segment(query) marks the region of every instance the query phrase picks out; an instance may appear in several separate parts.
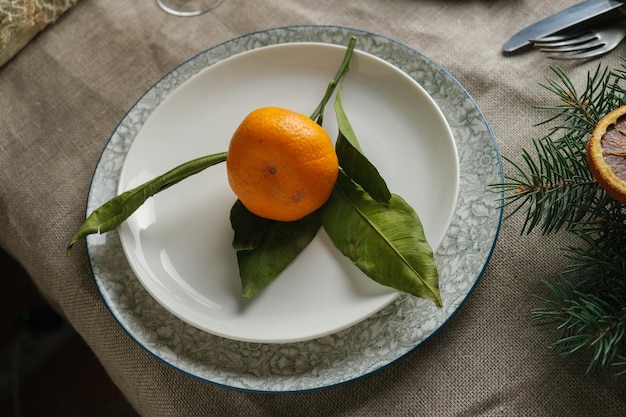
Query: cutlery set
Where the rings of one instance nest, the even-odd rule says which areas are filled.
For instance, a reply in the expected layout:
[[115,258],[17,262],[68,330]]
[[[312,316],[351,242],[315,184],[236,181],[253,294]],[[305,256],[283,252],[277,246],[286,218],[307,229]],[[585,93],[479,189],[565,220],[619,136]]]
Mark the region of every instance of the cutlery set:
[[626,8],[623,1],[607,0],[585,0],[533,24],[523,29],[506,42],[503,46],[503,52],[510,54],[532,46],[547,54],[548,58],[559,59],[588,59],[600,56],[609,52],[616,48],[626,36]]

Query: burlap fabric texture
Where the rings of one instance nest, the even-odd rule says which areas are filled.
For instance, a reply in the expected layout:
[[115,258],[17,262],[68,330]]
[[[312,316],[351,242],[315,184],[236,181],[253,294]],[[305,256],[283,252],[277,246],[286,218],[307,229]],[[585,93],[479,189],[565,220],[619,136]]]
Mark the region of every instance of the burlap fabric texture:
[[[427,343],[403,359],[372,375],[337,387],[311,392],[271,395],[237,391],[196,380],[153,358],[132,340],[113,319],[94,286],[84,250],[78,246],[70,258],[65,255],[65,244],[84,218],[85,202],[92,174],[105,143],[129,108],[158,80],[182,62],[212,46],[250,32],[290,25],[334,25],[359,28],[395,39],[432,58],[457,79],[475,99],[490,124],[501,153],[519,162],[520,151],[545,132],[534,125],[545,116],[535,105],[553,103],[556,98],[538,85],[551,75],[550,61],[536,51],[505,58],[499,50],[504,41],[521,27],[575,3],[570,0],[543,2],[524,0],[515,1],[405,0],[350,2],[292,0],[258,2],[228,0],[212,12],[189,20],[166,15],[151,1],[93,0],[78,2],[0,69],[0,244],[24,265],[39,288],[64,314],[96,354],[116,384],[142,416],[480,416],[626,416],[625,386],[598,374],[586,375],[586,355],[563,359],[549,348],[557,333],[540,329],[530,323],[530,310],[538,304],[531,294],[545,294],[541,279],[553,279],[567,262],[558,248],[568,242],[566,234],[520,236],[521,220],[517,215],[504,221],[493,257],[473,294],[455,317]],[[617,67],[626,51],[623,45],[600,61],[561,63],[579,86],[599,63]]]

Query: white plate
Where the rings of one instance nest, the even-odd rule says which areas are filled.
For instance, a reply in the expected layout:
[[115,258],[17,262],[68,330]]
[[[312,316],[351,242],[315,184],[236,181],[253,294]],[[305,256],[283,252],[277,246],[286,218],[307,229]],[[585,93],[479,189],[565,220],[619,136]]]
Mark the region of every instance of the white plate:
[[[233,234],[228,215],[236,198],[228,186],[224,163],[182,182],[151,199],[125,222],[120,231],[121,241],[134,272],[152,296],[175,315],[202,330],[231,339],[264,343],[284,343],[314,339],[349,327],[383,308],[398,296],[396,291],[373,282],[339,253],[322,230],[300,256],[271,284],[252,300],[242,297],[235,252],[231,246]],[[184,162],[203,155],[227,150],[232,133],[249,111],[264,106],[278,106],[309,114],[313,112],[342,60],[346,47],[319,43],[292,43],[265,47],[242,53],[206,69],[172,92],[145,122],[131,146],[121,173],[118,192],[122,193]],[[403,196],[421,217],[427,237],[436,251],[449,226],[456,204],[459,172],[455,144],[446,120],[430,96],[408,75],[377,57],[356,50],[342,91],[344,108],[364,150],[386,179],[391,190]],[[334,110],[331,101],[326,111],[324,125],[333,138],[337,135]]]
[[[124,159],[150,117],[178,87],[195,75],[217,63],[246,51],[269,45],[298,42],[317,42],[346,45],[351,34],[358,37],[358,48],[378,57],[402,70],[423,87],[439,106],[452,130],[459,158],[460,176],[458,200],[451,223],[436,253],[444,308],[437,308],[432,303],[402,294],[382,310],[346,329],[308,341],[280,344],[244,342],[222,337],[203,331],[170,313],[149,294],[133,272],[123,251],[117,231],[87,237],[87,248],[94,279],[104,301],[117,321],[139,345],[163,362],[195,378],[239,389],[269,392],[302,391],[332,386],[366,375],[399,359],[426,341],[454,315],[472,291],[489,259],[496,240],[501,219],[501,195],[493,192],[488,185],[502,181],[500,158],[493,137],[481,112],[463,87],[438,65],[412,49],[385,37],[349,28],[309,26],[279,28],[243,36],[212,48],[186,62],[162,79],[141,98],[122,120],[105,147],[95,171],[87,203],[88,214],[116,194]],[[409,195],[410,191],[399,189],[394,172],[383,172],[396,193]],[[222,145],[212,149],[209,136],[194,155],[224,150]],[[369,149],[371,140],[363,138],[365,150],[378,165],[377,154],[388,150]],[[211,167],[208,176],[217,175],[223,167]],[[345,100],[355,89],[346,85]],[[317,93],[312,100],[316,105],[320,87],[311,88]],[[183,188],[187,180],[166,192]],[[188,213],[202,210],[191,205]],[[181,162],[191,155],[178,154]],[[310,113],[308,100],[302,111]],[[227,195],[228,208],[234,197]],[[394,169],[407,169],[402,163]],[[185,139],[179,135],[174,143]],[[227,244],[221,249],[229,253]]]

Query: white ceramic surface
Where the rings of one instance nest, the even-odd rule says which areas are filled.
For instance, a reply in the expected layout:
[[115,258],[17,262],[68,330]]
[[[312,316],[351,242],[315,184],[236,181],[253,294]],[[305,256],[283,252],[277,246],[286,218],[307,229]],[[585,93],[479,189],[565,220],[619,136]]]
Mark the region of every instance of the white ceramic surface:
[[[380,311],[346,329],[308,341],[279,344],[244,342],[221,337],[198,329],[170,313],[148,293],[131,268],[121,246],[118,231],[88,236],[86,244],[94,280],[104,302],[120,325],[137,344],[163,363],[195,378],[231,388],[265,392],[290,392],[325,388],[360,378],[400,359],[409,353],[419,354],[418,347],[429,340],[460,308],[475,286],[489,260],[498,235],[502,212],[501,195],[490,189],[489,184],[502,182],[501,162],[495,142],[485,118],[466,90],[443,68],[418,52],[389,38],[355,29],[329,26],[298,26],[272,29],[243,36],[213,47],[187,61],[163,78],[143,95],[120,122],[105,147],[95,170],[87,202],[87,214],[116,195],[121,172],[126,156],[143,127],[164,101],[186,81],[213,65],[243,52],[270,45],[299,42],[319,42],[346,46],[350,36],[358,36],[357,48],[376,56],[397,67],[420,84],[437,103],[452,130],[459,158],[460,177],[458,199],[451,223],[436,253],[444,306],[438,309],[432,303],[402,294]],[[377,164],[377,150],[369,151],[369,141],[366,150]],[[213,150],[205,143],[197,155]],[[219,175],[220,167],[211,167],[209,175]],[[396,174],[384,172],[391,182]],[[190,155],[178,155],[182,162]],[[173,142],[185,139],[177,135]],[[228,195],[228,207],[234,196]],[[228,245],[219,247],[228,252]],[[351,89],[346,88],[346,100]],[[403,195],[405,190],[393,190]]]
[[[397,292],[375,283],[339,254],[322,230],[295,262],[253,300],[242,297],[235,252],[231,246],[233,232],[228,217],[235,198],[227,183],[225,164],[219,164],[159,194],[136,212],[120,229],[122,244],[134,272],[152,296],[175,315],[202,330],[231,339],[264,343],[296,342],[324,336],[351,326],[383,308],[397,297]],[[294,43],[269,46],[240,54],[206,69],[179,87],[155,110],[142,127],[128,152],[119,182],[119,193],[126,191],[186,161],[203,155],[227,150],[231,134],[246,114],[257,107],[278,106],[309,114],[315,109],[343,58],[345,47],[318,43]],[[344,108],[364,150],[387,181],[391,190],[405,198],[417,211],[424,225],[427,237],[436,251],[449,225],[456,204],[459,172],[454,139],[444,117],[430,96],[409,76],[381,59],[357,50],[354,54],[342,94]],[[332,99],[327,107],[324,124],[333,138],[337,135]]]

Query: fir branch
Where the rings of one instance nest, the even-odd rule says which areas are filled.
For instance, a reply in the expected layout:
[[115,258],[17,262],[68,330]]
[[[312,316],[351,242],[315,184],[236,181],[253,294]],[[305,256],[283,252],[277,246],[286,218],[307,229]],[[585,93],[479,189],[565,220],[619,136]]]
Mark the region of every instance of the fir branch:
[[528,151],[523,150],[522,155],[527,171],[505,158],[516,170],[518,177],[506,176],[507,182],[501,185],[506,193],[505,201],[509,205],[515,203],[519,205],[509,216],[518,211],[522,206],[526,206],[526,216],[522,231],[530,232],[536,227],[540,225],[544,233],[549,233],[562,227],[593,218],[597,210],[593,207],[598,190],[598,185],[589,172],[584,150],[579,141],[564,137],[558,145],[547,137],[541,140],[534,140],[536,159]]
[[587,75],[585,86],[581,94],[562,68],[551,67],[557,79],[547,79],[546,83],[540,85],[556,95],[560,101],[556,104],[536,106],[554,114],[538,124],[548,126],[548,135],[538,140],[533,140],[534,152],[522,149],[523,167],[514,163],[509,158],[503,158],[514,167],[515,174],[505,176],[506,182],[499,185],[505,193],[505,205],[515,206],[507,218],[525,208],[525,220],[521,231],[529,233],[538,226],[545,234],[557,231],[563,227],[570,228],[576,223],[588,221],[598,216],[603,209],[603,191],[590,174],[586,157],[586,146],[588,138],[599,120],[614,108],[626,103],[626,89],[622,86],[626,81],[626,64],[620,70],[611,70],[600,65]]
[[616,359],[612,365],[611,371],[612,371],[617,378],[626,378],[626,357],[618,355],[617,354]]
[[531,312],[534,323],[556,328],[561,333],[552,346],[566,357],[584,351],[590,351],[588,372],[600,369],[626,379],[626,207],[608,196],[591,175],[586,158],[586,143],[599,120],[612,110],[626,103],[626,66],[623,62],[621,68],[611,70],[600,65],[588,74],[584,88],[579,91],[563,70],[557,67],[552,69],[557,79],[549,79],[542,86],[557,96],[558,103],[537,107],[553,114],[537,126],[546,126],[548,133],[542,139],[534,140],[532,151],[522,150],[522,164],[516,164],[508,158],[504,158],[513,168],[513,174],[505,176],[506,182],[497,186],[505,193],[505,204],[514,208],[507,218],[521,211],[526,216],[521,231],[530,232],[538,226],[545,233],[554,232],[564,227],[578,239],[579,245],[562,248],[570,263],[559,275],[556,283],[544,281],[550,295],[538,298],[542,305]]
[[548,136],[554,138],[556,133],[564,130],[569,137],[575,134],[585,137],[591,132],[599,120],[612,109],[617,107],[624,103],[623,89],[619,86],[626,72],[620,74],[616,71],[610,71],[608,67],[598,66],[595,71],[587,75],[586,85],[582,93],[578,93],[574,85],[562,68],[558,67],[550,67],[559,80],[547,79],[547,84],[539,84],[544,88],[558,96],[561,100],[561,104],[536,106],[540,109],[556,111],[554,115],[545,120],[537,125],[544,125],[554,122],[559,122],[549,130]]
[[626,356],[626,309],[624,305],[626,290],[623,279],[614,281],[615,286],[601,285],[591,275],[580,275],[578,280],[564,278],[558,284],[545,282],[546,286],[551,290],[552,297],[541,299],[544,305],[533,310],[532,317],[536,324],[555,326],[561,333],[558,339],[552,346],[564,356],[569,356],[586,349],[592,349],[592,355],[587,372],[600,368],[606,370],[619,365]]
[[626,212],[625,207],[605,193],[599,193],[594,204],[597,208],[596,213],[596,217],[590,221],[577,223],[569,230],[576,236],[586,240],[599,235],[597,239],[602,246],[612,247],[617,245],[626,246]]
[[[588,372],[600,368],[626,377],[625,361],[626,355],[626,223],[619,223],[617,228],[606,224],[602,221],[596,227],[578,235],[583,243],[581,246],[564,248],[571,263],[560,275],[559,283],[544,282],[551,292],[551,297],[539,298],[544,306],[532,310],[532,318],[536,323],[555,327],[562,332],[553,346],[565,357],[586,349],[592,350]],[[623,210],[618,211],[623,215]]]

